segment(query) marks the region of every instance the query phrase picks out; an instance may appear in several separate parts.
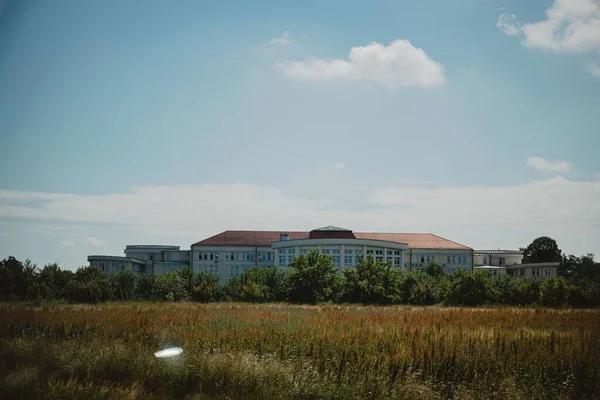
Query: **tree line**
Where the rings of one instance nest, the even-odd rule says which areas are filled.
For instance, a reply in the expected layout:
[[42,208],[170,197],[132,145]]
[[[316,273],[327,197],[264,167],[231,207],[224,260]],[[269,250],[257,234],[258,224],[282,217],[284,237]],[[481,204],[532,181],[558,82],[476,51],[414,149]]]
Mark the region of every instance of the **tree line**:
[[492,276],[485,271],[445,273],[443,267],[432,262],[421,273],[402,271],[372,257],[361,257],[356,268],[349,268],[340,273],[330,256],[314,251],[295,257],[289,273],[276,268],[253,268],[225,283],[220,284],[218,276],[208,273],[194,273],[191,269],[159,275],[147,274],[140,275],[128,270],[109,275],[93,267],[82,267],[74,272],[62,269],[56,264],[49,264],[40,269],[28,260],[21,262],[11,256],[0,263],[0,301],[30,301],[36,303],[55,300],[77,303],[95,303],[107,301],[147,300],[156,301],[192,301],[203,302],[222,301],[265,302],[285,302],[314,304],[326,302],[388,305],[397,304],[426,305],[439,304],[472,306],[489,304],[591,307],[600,305],[600,264],[595,262],[592,254],[579,257],[562,255],[552,239],[543,237],[537,239],[524,250],[525,259],[530,262],[560,261],[559,276],[543,280],[522,278],[505,275]]

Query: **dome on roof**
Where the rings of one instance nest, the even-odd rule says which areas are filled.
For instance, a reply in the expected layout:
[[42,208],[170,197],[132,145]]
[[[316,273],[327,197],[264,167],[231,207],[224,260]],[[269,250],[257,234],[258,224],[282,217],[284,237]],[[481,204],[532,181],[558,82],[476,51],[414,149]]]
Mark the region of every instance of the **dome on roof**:
[[351,232],[351,230],[330,225],[330,226],[323,227],[321,228],[313,229],[313,231],[327,231],[346,232]]

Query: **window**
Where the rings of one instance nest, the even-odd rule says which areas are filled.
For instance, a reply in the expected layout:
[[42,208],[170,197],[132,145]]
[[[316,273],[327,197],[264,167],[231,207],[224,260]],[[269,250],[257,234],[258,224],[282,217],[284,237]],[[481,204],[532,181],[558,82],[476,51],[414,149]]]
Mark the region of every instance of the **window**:
[[288,265],[292,263],[292,262],[295,257],[293,254],[288,254],[287,259],[287,261]]
[[230,253],[230,260],[234,261],[235,259],[235,253]]
[[394,254],[395,256],[399,256],[401,255],[401,251],[397,250],[395,252],[394,250]]
[[149,260],[153,260],[153,256],[151,253],[149,256]]
[[450,265],[451,261],[451,256],[447,256],[447,263],[449,263]]
[[353,256],[351,255],[345,255],[344,258],[344,265],[347,266],[352,266],[353,262]]
[[345,249],[344,252],[345,255],[351,255],[353,254],[353,250],[351,249]]
[[525,276],[525,269],[521,269],[519,270],[520,274],[518,275],[522,276]]
[[394,265],[395,267],[399,267],[401,266],[401,262],[402,258],[400,257],[394,257]]
[[390,263],[390,266],[393,262],[393,257],[387,257],[386,262]]
[[504,258],[499,258],[499,266],[503,266],[506,265],[506,259]]
[[356,253],[354,254],[358,255],[362,255],[363,253],[362,249],[357,249],[353,251]]
[[217,253],[215,253],[215,260],[219,260],[219,254]]
[[209,253],[209,260],[213,260],[214,258],[214,254],[213,253]]
[[451,259],[451,263],[454,264],[456,263],[456,256],[452,256]]
[[550,276],[549,271],[549,269],[548,268],[544,268],[544,274],[546,277]]
[[279,257],[279,265],[285,266],[286,264],[286,256],[284,254],[280,254]]
[[427,263],[431,262],[435,262],[435,255],[427,255],[426,257],[426,261]]
[[301,248],[300,250],[300,254],[307,254],[309,251],[309,249],[305,248]]
[[383,250],[376,250],[375,253],[377,255],[383,255]]
[[289,254],[295,255],[295,249],[288,249],[287,252]]
[[333,263],[337,266],[340,266],[340,257],[341,259],[340,255],[336,255],[332,256],[332,258]]
[[373,255],[373,250],[367,250],[366,253],[368,255]]
[[488,257],[484,257],[483,260],[483,265],[489,265]]
[[330,254],[330,249],[322,249],[322,254]]
[[425,263],[425,255],[421,255],[420,259],[421,261],[419,262],[424,263]]
[[375,257],[377,261],[383,261],[383,256],[377,256]]
[[234,266],[230,266],[230,276],[234,276],[235,274],[235,268]]
[[387,250],[387,255],[389,256],[393,255],[393,251],[391,250]]
[[331,249],[331,254],[335,254],[339,255],[340,253],[340,249]]

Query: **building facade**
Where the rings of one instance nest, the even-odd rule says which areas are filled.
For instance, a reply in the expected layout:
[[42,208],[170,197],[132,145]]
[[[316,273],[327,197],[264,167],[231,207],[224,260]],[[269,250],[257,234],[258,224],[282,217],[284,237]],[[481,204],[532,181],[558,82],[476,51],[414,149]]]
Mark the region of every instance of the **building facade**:
[[340,269],[356,267],[360,257],[372,255],[376,260],[387,262],[394,268],[404,271],[422,271],[431,261],[441,265],[446,273],[461,271],[485,270],[494,275],[508,274],[514,276],[543,278],[556,275],[558,263],[522,264],[523,254],[517,250],[474,250],[469,247],[430,233],[388,233],[358,232],[333,226],[307,231],[225,231],[190,245],[190,250],[180,250],[180,246],[158,245],[127,245],[124,251],[125,256],[92,255],[88,257],[89,263],[107,273],[116,273],[128,269],[141,274],[159,274],[182,270],[190,265],[195,273],[204,272],[218,275],[222,283],[254,267],[265,268],[275,266],[286,270],[295,257],[316,250],[331,257],[334,264]]
[[473,249],[433,234],[409,233],[377,233],[357,232],[332,226],[309,231],[226,231],[191,245],[191,264],[195,272],[210,272],[218,275],[221,281],[225,281],[253,267],[264,267],[275,266],[286,269],[296,255],[305,254],[312,250],[317,250],[332,257],[334,264],[341,269],[358,265],[358,257],[371,255],[380,261],[389,262],[393,267],[406,271],[420,271],[432,261],[442,265],[447,272],[454,272],[460,269],[471,272],[473,265]]
[[173,271],[180,271],[189,266],[190,258],[190,252],[186,250],[180,250],[180,246],[160,245],[127,245],[124,251],[125,256],[89,255],[88,260],[90,266],[94,266],[107,273],[117,273],[123,270],[128,269],[141,274],[154,274],[165,273]]

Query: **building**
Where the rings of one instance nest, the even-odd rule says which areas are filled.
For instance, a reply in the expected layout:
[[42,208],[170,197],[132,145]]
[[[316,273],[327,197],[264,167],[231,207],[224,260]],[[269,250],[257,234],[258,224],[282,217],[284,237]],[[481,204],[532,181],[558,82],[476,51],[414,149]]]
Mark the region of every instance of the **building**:
[[90,265],[97,268],[106,273],[118,273],[125,270],[130,270],[139,273],[146,273],[146,265],[145,261],[130,257],[99,255],[91,255],[87,258]]
[[127,245],[124,251],[125,256],[117,256],[95,255],[88,256],[88,261],[90,266],[94,266],[108,273],[116,273],[128,269],[138,273],[145,273],[152,274],[165,273],[173,271],[179,271],[189,266],[190,258],[190,252],[185,250],[180,250],[180,246],[160,245]]
[[544,263],[537,263],[521,264],[511,265],[506,267],[506,271],[508,275],[521,277],[528,278],[546,278],[558,275],[558,268],[560,264],[559,262],[548,262]]
[[268,267],[274,265],[281,268],[286,268],[295,256],[317,250],[332,257],[334,264],[340,268],[355,267],[359,256],[373,255],[377,260],[389,262],[393,267],[406,271],[419,271],[426,267],[429,262],[435,262],[443,266],[447,273],[459,270],[471,271],[473,267],[473,252],[471,248],[429,233],[381,233],[355,232],[351,230],[330,226],[309,231],[225,231],[191,245],[191,264],[195,272],[208,272],[217,274],[223,282],[234,276],[238,276],[245,270],[255,267]]
[[214,273],[224,282],[254,267],[265,268],[275,266],[286,269],[295,257],[316,250],[331,257],[335,265],[341,269],[356,266],[360,256],[372,256],[377,260],[387,262],[393,267],[403,271],[422,271],[431,261],[441,265],[447,274],[458,271],[484,270],[494,275],[506,274],[524,277],[547,277],[556,275],[558,263],[522,264],[523,254],[517,250],[474,250],[469,247],[430,233],[390,233],[358,232],[333,226],[329,226],[309,231],[225,231],[190,245],[190,250],[180,250],[180,246],[156,245],[127,245],[124,251],[125,256],[92,255],[88,257],[89,264],[109,273],[115,273],[127,269],[140,273],[158,274],[182,270],[190,265],[194,272]]
[[493,275],[500,275],[507,274],[512,276],[525,277],[545,278],[553,276],[557,276],[559,263],[558,262],[544,263],[535,263],[523,264],[523,253],[519,250],[499,250],[478,250],[474,251],[474,270],[487,271]]
[[500,267],[519,264],[522,262],[523,256],[521,250],[474,250],[474,263],[475,267],[491,266]]

